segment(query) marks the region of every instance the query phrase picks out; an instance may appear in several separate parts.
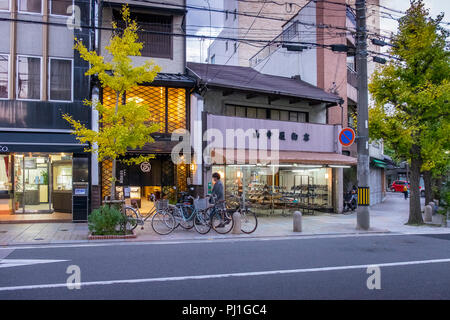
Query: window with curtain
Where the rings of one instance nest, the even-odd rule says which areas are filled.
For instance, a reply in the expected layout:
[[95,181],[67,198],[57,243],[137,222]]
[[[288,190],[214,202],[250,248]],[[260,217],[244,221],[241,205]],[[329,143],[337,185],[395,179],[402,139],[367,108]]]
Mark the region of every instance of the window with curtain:
[[42,0],[19,0],[19,11],[25,12],[36,13],[41,13],[42,7]]
[[67,13],[67,9],[73,4],[72,1],[73,0],[51,0],[50,7],[50,13],[54,15],[61,15],[70,16],[71,14],[72,13]]
[[8,98],[8,84],[9,74],[8,69],[9,71],[8,64],[8,56],[6,55],[1,55],[0,53],[0,98]]
[[49,100],[68,101],[72,100],[72,60],[50,58],[50,66],[49,89],[50,91]]
[[18,56],[17,75],[17,97],[20,99],[28,99],[39,100],[41,97],[40,93],[41,91],[41,58],[35,57]]
[[9,10],[9,1],[11,0],[0,0],[0,10]]

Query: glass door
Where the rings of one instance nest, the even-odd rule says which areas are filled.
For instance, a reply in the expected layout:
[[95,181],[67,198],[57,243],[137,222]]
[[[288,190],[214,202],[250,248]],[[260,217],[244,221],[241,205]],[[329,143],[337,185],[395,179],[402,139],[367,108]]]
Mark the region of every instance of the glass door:
[[50,163],[48,155],[16,155],[15,160],[15,187],[16,209],[16,213],[47,213],[51,212],[50,190],[50,174],[49,165]]

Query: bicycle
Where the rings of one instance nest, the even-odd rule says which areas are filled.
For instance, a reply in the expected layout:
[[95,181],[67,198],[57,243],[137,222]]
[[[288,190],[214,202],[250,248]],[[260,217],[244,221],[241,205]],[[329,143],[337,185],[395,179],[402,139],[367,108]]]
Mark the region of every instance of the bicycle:
[[211,227],[219,234],[227,234],[233,229],[234,225],[234,221],[232,217],[232,213],[226,209],[225,200],[221,200],[219,201],[215,200],[213,206],[211,206],[207,209],[210,220]]
[[168,234],[174,230],[175,226],[175,220],[171,212],[169,207],[168,200],[163,199],[155,201],[155,206],[144,216],[141,214],[139,209],[131,206],[123,206],[124,213],[127,218],[127,230],[133,231],[137,226],[137,225],[141,225],[141,229],[144,229],[144,225],[146,221],[150,218],[152,218],[151,224],[154,231],[159,234],[164,235]]
[[[249,207],[249,203],[244,201],[242,198],[236,196],[232,196],[229,198],[233,198],[238,201],[239,205],[240,206],[232,208],[231,209],[229,205],[227,209],[228,214],[232,216],[232,214],[236,211],[240,213],[241,223],[241,232],[248,234],[253,233],[257,229],[258,221],[256,213],[252,211]],[[228,199],[231,200],[233,199]]]
[[175,205],[170,205],[171,211],[175,219],[176,225],[175,227],[181,226],[183,228],[188,230],[194,228],[194,219],[196,212],[193,203],[194,198],[186,193],[182,192],[182,196],[179,202]]

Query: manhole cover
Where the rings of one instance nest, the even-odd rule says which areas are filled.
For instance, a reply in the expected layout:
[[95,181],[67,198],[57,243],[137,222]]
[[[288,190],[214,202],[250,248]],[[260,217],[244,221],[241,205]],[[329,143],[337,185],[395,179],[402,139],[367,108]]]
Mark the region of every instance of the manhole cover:
[[61,229],[58,231],[68,231],[68,229]]
[[5,230],[0,230],[0,233],[7,233],[7,231]]

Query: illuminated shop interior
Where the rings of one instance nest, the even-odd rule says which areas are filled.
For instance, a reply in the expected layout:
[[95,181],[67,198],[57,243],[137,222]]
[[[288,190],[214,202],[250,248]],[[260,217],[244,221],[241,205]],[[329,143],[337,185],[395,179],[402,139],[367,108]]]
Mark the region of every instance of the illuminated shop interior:
[[225,192],[225,197],[230,201],[236,196],[244,198],[256,212],[263,214],[289,214],[296,210],[300,210],[304,213],[314,214],[314,212],[333,212],[332,193],[332,168],[341,166],[309,165],[299,164],[289,164],[268,166],[260,165],[245,165],[214,165],[211,172],[218,172],[221,176],[224,182]]
[[68,153],[11,153],[6,155],[0,155],[0,192],[3,196],[0,200],[0,214],[27,214],[54,213],[54,212],[71,214],[72,210],[72,154]]

